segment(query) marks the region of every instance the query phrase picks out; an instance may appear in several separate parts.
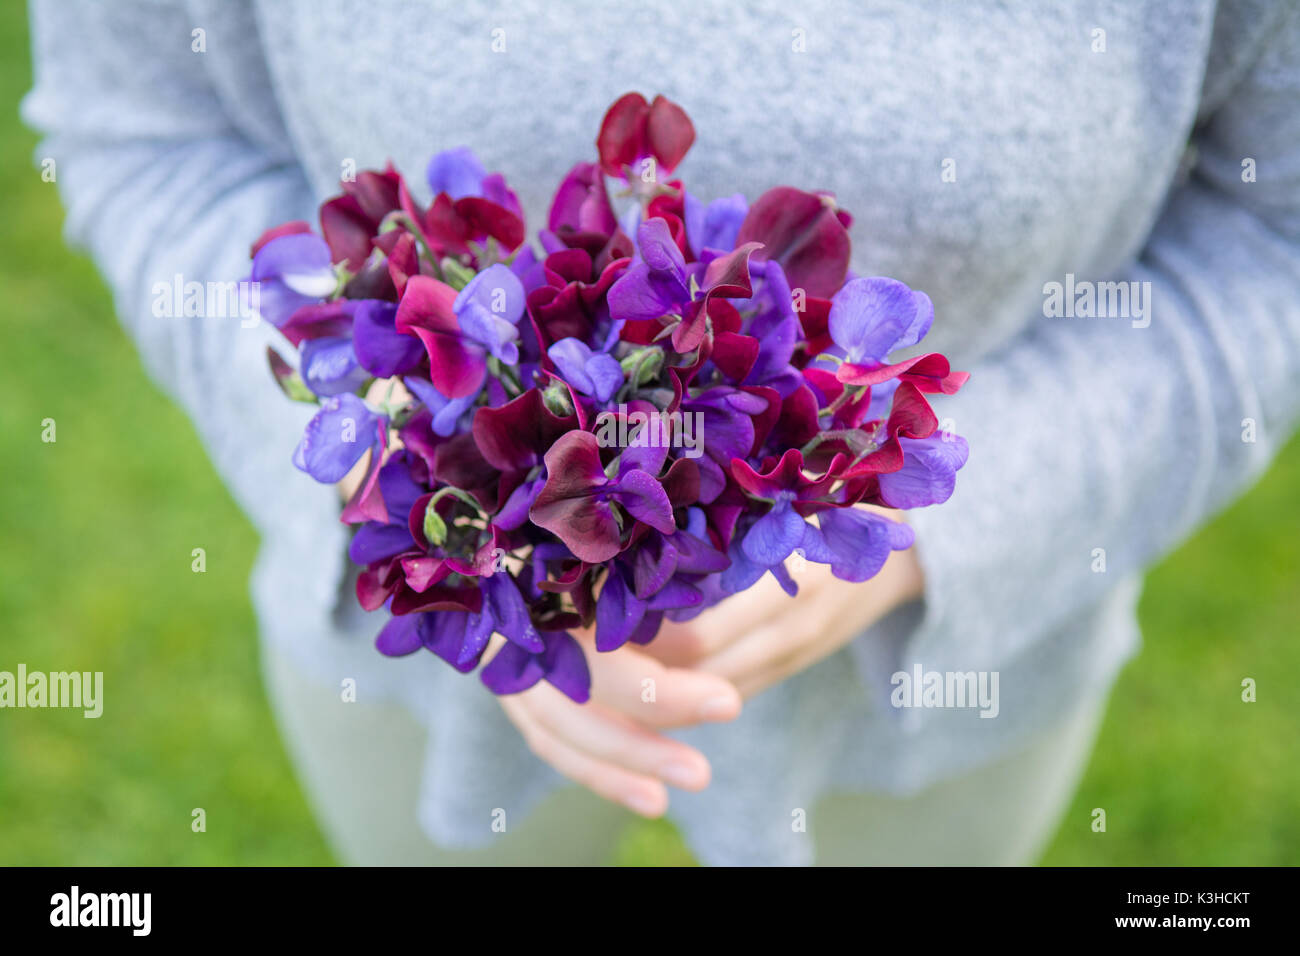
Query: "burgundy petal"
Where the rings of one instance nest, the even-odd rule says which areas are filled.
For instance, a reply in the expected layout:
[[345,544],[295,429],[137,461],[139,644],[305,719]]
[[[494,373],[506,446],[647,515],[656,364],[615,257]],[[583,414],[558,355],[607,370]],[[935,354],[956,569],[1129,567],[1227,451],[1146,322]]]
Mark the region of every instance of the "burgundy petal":
[[741,245],[753,241],[762,242],[763,248],[755,251],[752,256],[759,261],[775,259],[782,265],[791,288],[802,288],[810,296],[829,298],[843,285],[847,272],[850,254],[850,241],[846,229],[835,213],[833,204],[825,197],[789,187],[777,187],[766,192],[751,207],[739,230],[736,242]]
[[515,399],[497,408],[482,407],[475,412],[472,427],[473,437],[481,454],[488,462],[501,471],[526,471],[539,463],[546,452],[563,434],[575,426],[576,420],[573,416],[559,417],[548,408],[539,389],[534,388]]

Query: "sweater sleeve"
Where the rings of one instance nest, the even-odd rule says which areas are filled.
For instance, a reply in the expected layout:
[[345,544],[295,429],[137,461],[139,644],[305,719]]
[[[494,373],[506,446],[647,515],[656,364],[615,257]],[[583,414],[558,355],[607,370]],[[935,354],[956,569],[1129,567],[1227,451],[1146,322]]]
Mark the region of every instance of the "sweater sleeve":
[[1139,573],[1254,482],[1294,430],[1300,409],[1300,10],[1285,3],[1231,83],[1207,81],[1192,145],[1196,158],[1190,174],[1171,194],[1141,254],[1118,280],[1149,284],[1149,320],[1037,317],[1020,338],[975,366],[968,387],[939,409],[969,441],[970,457],[949,503],[910,514],[927,580],[923,612],[904,645],[908,658],[943,657],[996,668],[1101,600],[1123,579]]
[[[252,10],[244,3],[40,0],[31,5],[36,84],[23,103],[24,119],[43,134],[37,162],[52,160],[66,214],[67,239],[89,251],[113,290],[117,312],[152,377],[188,413],[219,472],[260,533],[294,524],[306,535],[313,528],[337,530],[338,507],[333,494],[287,464],[311,410],[280,395],[268,371],[265,352],[274,332],[264,323],[253,324],[228,303],[220,315],[168,315],[175,286],[229,282],[249,275],[249,243],[268,227],[293,218],[312,218],[314,203],[277,111]],[[246,104],[234,118],[225,105],[236,98]]]

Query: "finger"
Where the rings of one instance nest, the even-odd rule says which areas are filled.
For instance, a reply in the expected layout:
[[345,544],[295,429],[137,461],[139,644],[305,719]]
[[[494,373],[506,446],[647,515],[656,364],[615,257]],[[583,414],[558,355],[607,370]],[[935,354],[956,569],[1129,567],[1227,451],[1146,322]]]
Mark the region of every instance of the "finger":
[[541,685],[523,696],[522,703],[534,719],[545,729],[574,748],[598,760],[636,773],[658,778],[673,786],[692,791],[702,790],[708,785],[711,774],[709,763],[702,753],[687,745],[645,728],[632,719],[594,702],[582,706],[576,705],[558,690],[547,685]]
[[696,662],[710,653],[715,648],[701,632],[698,618],[682,623],[664,620],[657,635],[649,644],[640,646],[641,651],[669,667],[682,667],[693,666]]
[[596,652],[589,633],[578,637],[584,645],[592,675],[592,699],[647,726],[664,728],[687,726],[705,722],[726,722],[739,715],[743,702],[740,692],[724,678],[690,669],[667,667],[634,646],[625,646],[611,652]]
[[801,661],[807,666],[829,653],[841,643],[836,637],[842,632],[845,609],[842,604],[828,599],[812,606],[801,606],[754,630],[745,637],[700,660],[697,665],[700,670],[725,678],[740,689],[746,698],[789,674],[794,661]]
[[770,664],[794,653],[799,642],[806,639],[807,623],[783,619],[758,628],[745,637],[700,660],[697,665],[700,670],[723,678],[735,684],[749,679]]
[[770,687],[812,666],[842,646],[830,636],[810,644],[803,644],[792,653],[766,662],[746,674],[736,677],[734,682],[744,698],[748,700]]
[[914,559],[900,558],[900,552],[890,558],[872,582],[858,583],[841,581],[832,577],[822,587],[815,602],[801,602],[776,619],[756,629],[742,640],[736,641],[700,660],[696,666],[700,669],[726,678],[738,687],[747,698],[774,682],[820,661],[876,621],[894,605],[892,595],[901,590],[911,593],[912,586],[905,582],[918,573]]
[[622,805],[644,817],[655,818],[663,815],[668,805],[667,789],[662,782],[642,774],[638,774],[599,760],[572,747],[532,718],[519,695],[501,697],[502,708],[523,736],[531,751],[565,777],[606,799]]

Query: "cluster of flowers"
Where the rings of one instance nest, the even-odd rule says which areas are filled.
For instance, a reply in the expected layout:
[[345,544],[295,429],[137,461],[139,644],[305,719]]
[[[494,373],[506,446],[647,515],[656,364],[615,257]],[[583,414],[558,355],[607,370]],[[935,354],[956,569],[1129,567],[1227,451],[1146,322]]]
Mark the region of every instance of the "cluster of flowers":
[[[320,404],[293,458],[297,467],[326,484],[365,470],[341,520],[359,525],[350,547],[361,606],[390,612],[376,645],[389,656],[428,649],[464,673],[477,668],[494,632],[505,641],[480,674],[496,694],[519,692],[545,678],[577,702],[589,696],[588,664],[570,629],[594,624],[597,651],[653,640],[664,618],[686,620],[771,573],[791,595],[797,588],[783,563],[796,552],[848,581],[865,581],[913,537],[908,528],[855,504],[913,508],[946,501],[967,453],[962,439],[941,431],[924,393],[954,393],[967,378],[936,352],[890,364],[890,353],[920,342],[934,318],[930,298],[893,279],[850,276],[850,218],[829,195],[780,186],[749,205],[741,194],[704,203],[669,176],[695,139],[691,121],[677,104],[630,93],[609,108],[596,141],[598,160],[574,165],[554,196],[538,254],[526,239],[521,205],[500,174],[487,172],[467,148],[440,153],[427,166],[432,205],[417,204],[396,169],[362,172],[320,208],[321,237],[300,221],[272,228],[253,245],[252,279],[260,283],[262,312],[298,351],[294,363],[271,351],[271,368],[288,396]],[[628,205],[616,216],[610,188]]]

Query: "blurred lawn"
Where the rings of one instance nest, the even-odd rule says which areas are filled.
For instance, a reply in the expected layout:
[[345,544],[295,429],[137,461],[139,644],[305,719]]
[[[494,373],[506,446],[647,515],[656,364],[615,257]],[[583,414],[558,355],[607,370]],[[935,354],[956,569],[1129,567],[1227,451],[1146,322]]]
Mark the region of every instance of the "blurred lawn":
[[[31,83],[22,4],[3,0],[11,27],[0,35],[1,164],[5,194],[0,269],[5,374],[0,377],[0,452],[5,463],[0,515],[0,669],[105,671],[108,718],[85,720],[79,711],[0,710],[0,864],[319,864],[331,861],[290,770],[261,689],[247,585],[256,539],[210,468],[188,422],[148,383],[112,312],[110,298],[90,263],[64,250],[57,193],[31,164],[35,138],[17,120],[16,103]],[[1263,483],[1151,574],[1141,611],[1147,647],[1119,684],[1084,783],[1044,862],[1051,864],[1300,864],[1300,642],[1300,442],[1293,442]],[[645,824],[629,832],[613,854],[620,864],[672,864],[691,860],[670,825]],[[192,574],[190,553],[199,541],[207,550],[207,574]],[[1242,678],[1258,681],[1258,703],[1240,703]],[[1107,809],[1108,833],[1090,832],[1093,807]],[[191,809],[206,809],[207,832],[191,832]],[[57,421],[57,443],[40,441],[44,418]]]

